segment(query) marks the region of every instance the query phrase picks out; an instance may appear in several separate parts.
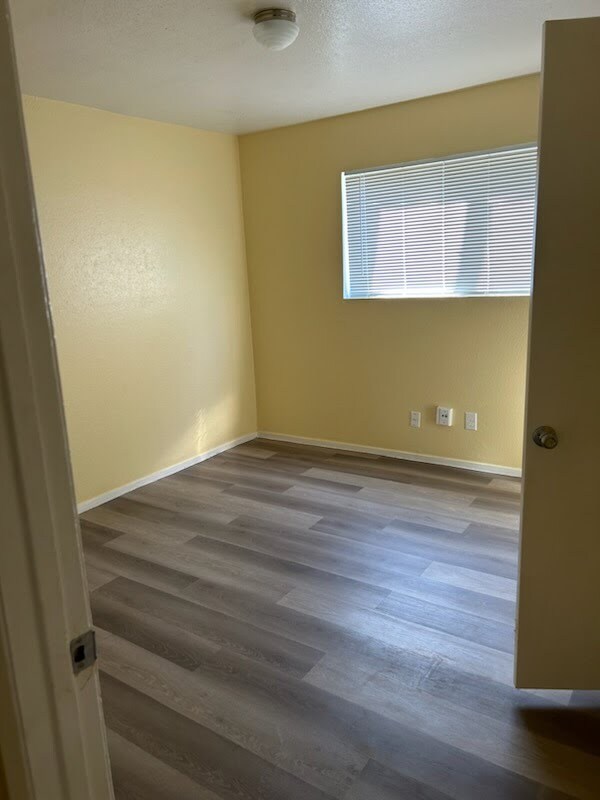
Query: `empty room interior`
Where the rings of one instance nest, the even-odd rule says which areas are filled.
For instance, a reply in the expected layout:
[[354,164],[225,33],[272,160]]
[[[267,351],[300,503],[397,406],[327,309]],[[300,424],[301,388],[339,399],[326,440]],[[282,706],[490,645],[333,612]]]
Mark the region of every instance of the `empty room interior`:
[[101,738],[116,800],[559,800],[600,798],[600,530],[597,519],[598,351],[600,128],[600,0],[297,1],[273,8],[250,0],[167,0],[144,2],[14,0],[10,7],[27,148],[55,341],[80,539],[97,659],[82,645],[72,658],[77,681],[97,675],[105,727]]

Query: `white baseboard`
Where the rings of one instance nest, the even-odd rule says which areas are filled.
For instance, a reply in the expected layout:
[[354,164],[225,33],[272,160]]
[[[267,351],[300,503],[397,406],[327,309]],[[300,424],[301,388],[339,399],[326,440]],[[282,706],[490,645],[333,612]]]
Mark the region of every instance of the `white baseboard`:
[[236,446],[253,440],[257,437],[257,433],[251,433],[232,440],[194,457],[165,468],[87,500],[77,505],[77,513],[82,513],[148,484],[168,476],[211,458]]
[[258,437],[263,439],[323,447],[389,457],[398,459],[451,467],[502,476],[521,477],[522,470],[518,468],[492,464],[415,453],[328,440],[324,440],[267,432],[259,432]]
[[329,440],[325,440],[268,432],[259,432],[245,435],[225,443],[194,457],[165,468],[80,503],[76,506],[78,513],[82,513],[139,488],[209,459],[236,446],[253,440],[257,438],[336,449],[389,457],[398,459],[451,467],[502,476],[521,477],[521,469],[512,467],[408,452]]

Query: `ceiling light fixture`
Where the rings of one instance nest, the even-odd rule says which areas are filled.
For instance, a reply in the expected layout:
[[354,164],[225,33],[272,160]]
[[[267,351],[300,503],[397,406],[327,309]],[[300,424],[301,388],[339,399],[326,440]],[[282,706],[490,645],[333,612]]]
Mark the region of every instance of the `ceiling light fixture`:
[[267,9],[257,12],[254,16],[254,36],[259,43],[270,50],[283,50],[293,43],[299,34],[299,27],[296,21],[296,14],[292,11],[284,9]]

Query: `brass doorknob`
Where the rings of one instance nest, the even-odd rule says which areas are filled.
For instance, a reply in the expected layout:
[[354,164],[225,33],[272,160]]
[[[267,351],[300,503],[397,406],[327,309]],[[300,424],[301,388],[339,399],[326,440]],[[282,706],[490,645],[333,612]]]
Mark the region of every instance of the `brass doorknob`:
[[532,436],[534,443],[540,447],[548,449],[552,449],[556,447],[558,443],[558,438],[555,430],[549,426],[541,426],[536,428]]

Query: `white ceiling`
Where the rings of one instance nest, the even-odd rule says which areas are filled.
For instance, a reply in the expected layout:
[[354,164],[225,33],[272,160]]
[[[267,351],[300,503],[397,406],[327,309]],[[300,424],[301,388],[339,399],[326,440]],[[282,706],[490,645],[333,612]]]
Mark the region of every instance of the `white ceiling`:
[[281,53],[266,51],[253,39],[251,16],[258,9],[271,7],[268,2],[248,0],[11,0],[22,90],[29,93],[138,116],[215,130],[242,133],[324,117],[537,71],[540,66],[542,21],[549,19],[600,15],[600,0],[284,0],[279,5],[296,11],[301,30],[296,43]]

